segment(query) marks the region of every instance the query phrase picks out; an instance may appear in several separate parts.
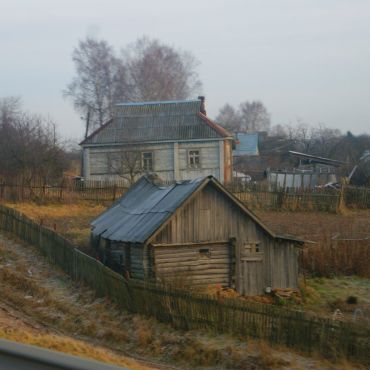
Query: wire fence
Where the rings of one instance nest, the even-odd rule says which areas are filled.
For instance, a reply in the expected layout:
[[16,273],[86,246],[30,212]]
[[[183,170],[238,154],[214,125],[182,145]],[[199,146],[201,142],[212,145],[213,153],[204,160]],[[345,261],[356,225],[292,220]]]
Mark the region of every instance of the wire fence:
[[283,345],[309,354],[314,352],[331,359],[345,358],[370,366],[370,327],[350,322],[339,322],[276,306],[253,303],[239,299],[221,298],[182,291],[149,282],[128,281],[123,277],[109,269],[100,262],[78,250],[67,240],[55,232],[36,223],[14,210],[0,205],[0,230],[11,233],[27,243],[37,247],[50,262],[60,267],[75,280],[84,282],[94,290],[98,296],[106,296],[122,308],[131,312],[152,316],[163,322],[170,323],[182,329],[203,328],[209,329],[222,333],[228,333],[239,336],[256,338],[265,340],[272,344]]

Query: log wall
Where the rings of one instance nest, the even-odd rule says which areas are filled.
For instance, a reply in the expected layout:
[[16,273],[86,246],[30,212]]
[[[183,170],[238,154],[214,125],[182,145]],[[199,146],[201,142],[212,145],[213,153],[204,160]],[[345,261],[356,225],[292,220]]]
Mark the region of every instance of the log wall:
[[263,269],[262,284],[263,288],[258,288],[261,294],[265,287],[280,288],[296,288],[298,279],[298,250],[290,240],[279,240],[272,237],[250,217],[228,198],[209,184],[190,201],[177,211],[172,219],[158,234],[153,240],[153,244],[193,243],[230,240],[233,236],[236,240],[236,287],[238,291],[247,293],[241,285],[243,272],[240,265],[243,251],[246,245],[258,243],[259,253],[263,255]]
[[231,255],[230,246],[228,242],[222,243],[207,243],[180,245],[152,245],[154,257],[154,269],[155,277],[163,281],[171,283],[178,283],[192,285],[200,285],[219,284],[223,286],[230,286],[230,271]]

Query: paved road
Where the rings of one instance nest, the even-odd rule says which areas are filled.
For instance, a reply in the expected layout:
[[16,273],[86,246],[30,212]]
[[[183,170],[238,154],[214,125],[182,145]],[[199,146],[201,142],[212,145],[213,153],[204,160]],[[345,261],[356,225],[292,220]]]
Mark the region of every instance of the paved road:
[[78,357],[64,354],[28,345],[21,344],[14,342],[0,339],[0,370],[128,370],[130,369],[105,364],[100,362],[82,359]]

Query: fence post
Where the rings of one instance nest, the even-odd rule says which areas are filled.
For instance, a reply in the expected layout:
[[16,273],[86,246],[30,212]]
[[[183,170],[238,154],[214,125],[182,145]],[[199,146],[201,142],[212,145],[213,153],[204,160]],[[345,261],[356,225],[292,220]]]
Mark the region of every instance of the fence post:
[[339,213],[346,207],[344,193],[345,195],[345,180],[342,179],[341,184],[338,200],[336,209],[336,213]]
[[236,264],[236,239],[237,238],[233,237],[229,239],[229,287],[234,288],[235,288],[235,284]]
[[113,199],[111,200],[115,201],[116,199],[116,195],[117,187],[116,183],[114,183],[113,190]]

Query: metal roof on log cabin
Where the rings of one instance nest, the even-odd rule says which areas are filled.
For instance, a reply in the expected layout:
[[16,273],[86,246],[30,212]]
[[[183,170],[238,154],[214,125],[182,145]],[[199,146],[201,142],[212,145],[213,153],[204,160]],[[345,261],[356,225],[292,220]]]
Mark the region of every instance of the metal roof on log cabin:
[[205,115],[204,107],[204,99],[188,100],[165,101],[132,103],[123,103],[117,104],[114,117],[84,140],[80,145],[97,144],[106,144],[147,142],[170,141],[193,140],[232,137],[232,134],[219,125],[215,123]]
[[223,186],[220,182],[212,176],[203,177],[193,180],[180,181],[168,186],[161,186],[161,180],[155,175],[145,175],[140,178],[124,195],[102,214],[91,223],[93,235],[98,236],[114,241],[119,241],[133,243],[144,243],[168,220],[183,203],[199,190],[210,184],[223,193],[271,236],[276,239],[289,240],[302,244],[306,241],[289,235],[278,235],[273,232],[252,212],[227,190]]

